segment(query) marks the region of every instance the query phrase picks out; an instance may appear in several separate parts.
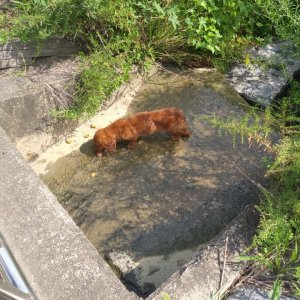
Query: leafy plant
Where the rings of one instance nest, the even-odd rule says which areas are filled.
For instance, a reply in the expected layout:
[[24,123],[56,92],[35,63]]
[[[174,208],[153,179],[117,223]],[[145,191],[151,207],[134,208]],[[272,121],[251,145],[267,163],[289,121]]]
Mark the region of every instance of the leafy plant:
[[164,292],[163,291],[163,295],[162,293],[163,300],[171,300],[171,297],[168,295],[170,294],[168,294]]
[[233,142],[233,146],[235,146],[237,142],[238,137],[243,144],[247,140],[250,145],[255,142],[262,146],[267,150],[272,151],[274,150],[272,143],[271,136],[274,132],[274,128],[271,126],[274,120],[271,114],[271,110],[267,109],[265,114],[263,116],[257,113],[254,108],[252,111],[245,115],[241,117],[236,115],[230,118],[225,119],[221,119],[215,116],[212,118],[210,117],[206,119],[214,126],[218,128],[220,136],[223,133],[227,134],[228,133],[232,135]]

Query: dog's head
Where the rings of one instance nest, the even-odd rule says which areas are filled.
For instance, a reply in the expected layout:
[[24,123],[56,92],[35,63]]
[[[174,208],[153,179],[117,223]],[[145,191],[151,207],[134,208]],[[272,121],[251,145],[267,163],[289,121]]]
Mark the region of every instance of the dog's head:
[[105,151],[111,152],[115,152],[116,150],[116,142],[115,138],[107,133],[104,129],[100,129],[95,133],[94,138],[95,154],[100,157],[102,156]]

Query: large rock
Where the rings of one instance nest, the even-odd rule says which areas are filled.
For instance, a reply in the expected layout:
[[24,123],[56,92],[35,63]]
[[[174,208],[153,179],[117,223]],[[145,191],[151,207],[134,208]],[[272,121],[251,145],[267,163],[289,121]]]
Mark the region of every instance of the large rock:
[[290,79],[300,71],[300,60],[295,58],[296,50],[291,44],[281,42],[270,44],[262,48],[255,48],[250,50],[248,54],[251,62],[247,65],[243,64],[236,65],[229,73],[227,77],[230,83],[248,102],[265,107],[269,106],[273,101],[280,97],[288,85]]

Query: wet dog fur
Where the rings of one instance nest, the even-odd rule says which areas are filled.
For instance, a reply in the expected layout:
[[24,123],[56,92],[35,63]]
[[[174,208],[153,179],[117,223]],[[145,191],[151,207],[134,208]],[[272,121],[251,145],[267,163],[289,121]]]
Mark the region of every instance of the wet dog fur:
[[158,110],[146,112],[140,112],[127,117],[118,119],[107,127],[97,130],[94,137],[95,154],[101,157],[105,151],[112,152],[116,151],[117,142],[122,140],[129,141],[128,148],[132,148],[136,144],[139,137],[142,136],[150,135],[157,132],[167,132],[171,134],[171,138],[173,141],[177,141],[182,137],[189,137],[191,134],[188,128],[188,125],[181,109],[173,107],[169,107]]

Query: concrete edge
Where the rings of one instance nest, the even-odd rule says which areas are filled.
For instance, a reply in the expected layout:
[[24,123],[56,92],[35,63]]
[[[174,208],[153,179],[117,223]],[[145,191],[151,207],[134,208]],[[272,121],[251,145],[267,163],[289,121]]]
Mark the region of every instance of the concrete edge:
[[[191,300],[220,299],[218,295],[223,295],[234,282],[235,280],[239,278],[245,269],[247,263],[237,260],[237,257],[242,254],[245,249],[250,246],[252,237],[255,233],[256,227],[258,223],[258,214],[253,207],[247,207],[217,236],[192,260],[175,273],[152,294],[146,300],[159,300],[163,299],[163,295],[167,294],[172,300]],[[224,256],[225,258],[225,268],[223,273]]]
[[54,196],[40,180],[17,151],[2,128],[0,128],[1,145],[0,150],[0,205],[1,209],[0,230],[8,246],[35,295],[39,299],[77,299],[138,299],[134,294],[129,293],[110,268],[76,225]]

